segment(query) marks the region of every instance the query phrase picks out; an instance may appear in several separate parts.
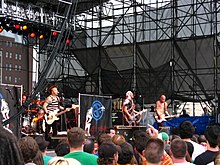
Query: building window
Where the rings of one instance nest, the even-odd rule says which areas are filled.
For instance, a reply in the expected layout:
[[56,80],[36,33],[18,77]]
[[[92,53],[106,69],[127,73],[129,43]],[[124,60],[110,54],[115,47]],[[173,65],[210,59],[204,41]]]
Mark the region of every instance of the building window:
[[9,71],[13,70],[12,69],[12,64],[9,64]]
[[5,57],[8,58],[8,52],[6,52]]
[[21,71],[21,66],[19,64],[19,71]]
[[9,76],[8,79],[9,82],[11,82],[11,76]]
[[8,64],[6,64],[5,67],[6,70],[8,70]]
[[15,54],[15,58],[17,61],[18,57],[18,54]]
[[15,77],[15,83],[17,83],[17,77]]
[[15,66],[15,71],[19,70],[18,69],[18,66],[16,64]]
[[6,46],[10,45],[9,44],[7,40],[6,42]]
[[10,47],[12,47],[12,42],[10,42]]
[[8,77],[6,75],[5,77],[5,81],[8,81]]
[[10,53],[9,56],[9,58],[12,58],[12,53]]
[[21,60],[21,54],[19,54],[19,60]]

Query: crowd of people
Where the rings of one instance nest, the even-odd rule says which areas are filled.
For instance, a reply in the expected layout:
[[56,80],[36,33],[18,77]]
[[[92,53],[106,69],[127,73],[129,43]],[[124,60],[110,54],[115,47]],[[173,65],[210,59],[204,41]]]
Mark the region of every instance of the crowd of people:
[[66,139],[60,140],[55,149],[56,156],[53,157],[47,156],[47,148],[50,143],[44,139],[46,138],[40,135],[34,136],[26,136],[18,139],[1,125],[0,128],[0,141],[1,145],[0,150],[0,165],[68,165],[72,164],[77,165],[127,165],[131,164],[136,165],[187,165],[193,164],[200,165],[216,165],[220,164],[220,153],[219,149],[220,145],[220,126],[217,124],[209,125],[206,129],[203,135],[195,135],[195,128],[190,121],[183,121],[179,126],[177,135],[171,135],[167,132],[159,131],[150,125],[146,131],[141,130],[137,130],[133,132],[132,138],[127,141],[123,135],[119,134],[115,128],[110,128],[105,131],[100,133],[97,138],[87,137],[85,132],[82,128],[76,127],[71,128],[67,133]]

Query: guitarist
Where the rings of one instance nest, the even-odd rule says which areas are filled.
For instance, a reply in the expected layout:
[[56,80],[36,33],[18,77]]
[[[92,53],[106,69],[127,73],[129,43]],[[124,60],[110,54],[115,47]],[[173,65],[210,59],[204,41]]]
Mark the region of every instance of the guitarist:
[[[165,120],[166,122],[165,116],[170,116],[170,114],[169,114],[167,109],[168,105],[166,101],[166,97],[165,95],[161,95],[159,100],[157,101],[156,102],[156,111],[155,118],[159,126],[163,126],[163,124],[162,124]],[[162,121],[162,122],[158,122],[158,121]]]
[[[135,111],[135,105],[133,101],[134,95],[131,91],[127,91],[126,94],[126,98],[123,103],[122,107],[123,117],[124,118],[123,123],[124,125],[135,126],[139,122],[141,118],[140,117],[141,114],[139,112]],[[139,116],[139,120],[135,118],[137,117],[135,116]]]
[[[60,99],[58,96],[59,92],[56,86],[51,86],[49,89],[50,94],[45,100],[44,105],[43,103],[43,108],[45,112],[46,116],[49,116],[50,113],[55,111],[56,110],[64,110],[64,107],[63,107],[59,105]],[[48,135],[51,129],[52,126],[52,136],[56,136],[58,131],[58,123],[59,122],[55,121],[50,125],[45,122],[45,139],[48,139],[49,135]]]

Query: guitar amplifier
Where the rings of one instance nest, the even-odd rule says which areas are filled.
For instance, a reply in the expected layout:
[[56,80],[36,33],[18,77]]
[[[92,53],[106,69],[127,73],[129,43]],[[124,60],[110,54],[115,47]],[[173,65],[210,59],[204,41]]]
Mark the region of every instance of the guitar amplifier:
[[141,130],[145,132],[146,130],[146,126],[128,126],[118,125],[120,126],[116,126],[118,133],[124,136],[126,140],[127,141],[131,140],[134,132],[138,130]]

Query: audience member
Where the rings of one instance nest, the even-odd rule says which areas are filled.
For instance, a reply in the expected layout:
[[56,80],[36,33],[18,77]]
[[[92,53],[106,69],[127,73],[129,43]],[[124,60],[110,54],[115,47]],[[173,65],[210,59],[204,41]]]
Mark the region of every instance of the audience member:
[[185,141],[187,145],[187,152],[186,157],[186,161],[189,162],[193,163],[192,156],[192,155],[194,151],[194,149],[193,144],[187,141]]
[[[172,165],[173,163],[171,157],[163,150],[164,151],[163,156],[161,161],[161,165]],[[152,125],[148,125],[148,128],[146,132],[148,133],[150,137],[154,138],[158,138],[158,130],[153,127]],[[141,165],[145,165],[147,164],[143,164]]]
[[33,163],[34,159],[37,154],[38,150],[39,152],[39,147],[37,143],[32,137],[26,136],[27,137],[22,137],[22,138],[18,140],[18,146],[20,147],[23,157],[24,161],[26,165],[35,165],[37,164]]
[[144,165],[142,164],[146,164],[146,159],[143,154],[143,152],[146,146],[148,139],[150,138],[149,135],[144,132],[141,133],[143,134],[140,134],[136,135],[135,139],[134,140],[134,146],[135,150],[137,153],[136,160],[137,158],[138,164]]
[[94,147],[94,141],[92,139],[88,138],[87,138],[85,143],[83,147],[83,151],[91,154],[95,154]]
[[192,157],[193,161],[194,161],[197,156],[204,152],[205,152],[205,151],[204,147],[197,143],[191,140],[191,139],[193,136],[195,132],[195,128],[194,127],[190,121],[184,121],[180,124],[179,129],[179,133],[181,138],[185,141],[191,142],[193,144],[194,150]]
[[105,142],[101,144],[98,149],[98,156],[99,154],[98,163],[100,165],[116,165],[118,160],[118,150],[115,144],[111,142]]
[[48,163],[48,165],[81,165],[81,163],[75,159],[71,158],[56,157],[52,158]]
[[35,163],[37,165],[46,165],[48,164],[44,164],[43,155],[42,157],[42,153],[39,149],[38,151],[34,159],[33,158],[33,163]]
[[132,145],[127,142],[125,142],[119,145],[121,149],[119,153],[118,160],[118,164],[137,164],[137,161],[134,155],[134,151]]
[[23,165],[24,163],[22,153],[18,145],[17,146],[17,141],[15,136],[11,133],[3,128],[0,121],[0,146],[1,144],[0,151],[0,165]]
[[198,165],[206,165],[214,161],[214,158],[217,154],[219,150],[218,145],[217,139],[220,134],[220,126],[218,125],[211,125],[213,126],[208,126],[205,131],[205,137],[207,141],[207,150],[203,153],[196,157],[194,163]]
[[126,141],[123,135],[117,134],[116,135],[112,137],[112,142],[117,145],[121,145],[122,143],[126,142]]
[[205,147],[207,146],[205,135],[200,135],[198,138],[198,143]]
[[148,165],[160,165],[161,163],[162,157],[164,153],[164,144],[162,140],[157,138],[150,138],[147,142],[145,149],[145,156],[147,164]]
[[105,133],[111,137],[111,138],[116,134],[116,130],[112,127],[107,129],[106,129]]
[[49,144],[49,142],[45,140],[46,139],[42,136],[36,136],[35,139],[37,143],[42,154],[43,158],[44,165],[47,165],[49,161],[52,157],[46,155],[47,148]]
[[193,163],[191,163],[186,161],[186,157],[185,159],[187,152],[187,145],[185,141],[181,139],[174,139],[171,143],[171,155],[174,165],[189,165]]
[[58,144],[55,149],[55,152],[57,156],[64,156],[70,152],[70,147],[68,143],[67,144],[67,139],[63,139],[59,141]]
[[95,155],[84,152],[83,151],[83,146],[85,143],[85,134],[84,130],[78,127],[72,127],[67,133],[68,142],[70,146],[70,153],[64,156],[64,158],[73,158],[77,160],[83,165],[97,165],[97,158],[99,158]]

